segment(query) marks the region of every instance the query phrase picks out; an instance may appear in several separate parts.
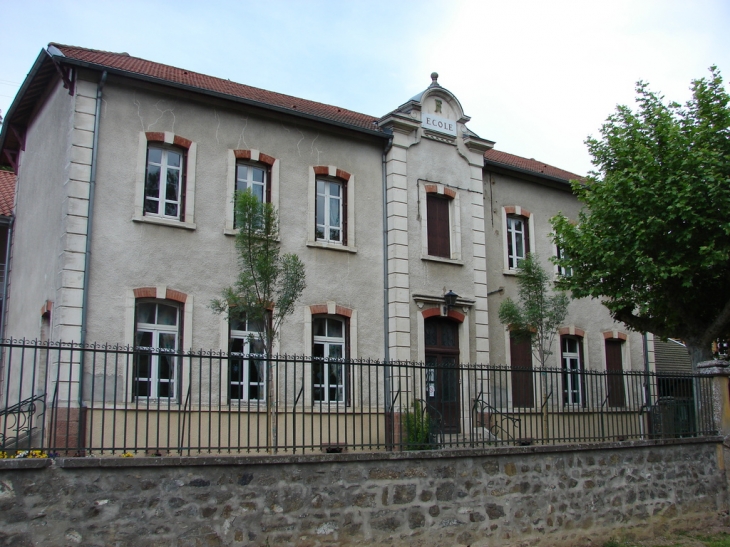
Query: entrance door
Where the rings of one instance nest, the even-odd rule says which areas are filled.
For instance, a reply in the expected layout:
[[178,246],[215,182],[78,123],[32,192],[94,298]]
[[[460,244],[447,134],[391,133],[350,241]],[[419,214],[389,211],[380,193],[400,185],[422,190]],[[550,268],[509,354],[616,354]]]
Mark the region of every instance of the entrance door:
[[432,420],[437,420],[443,433],[460,433],[459,409],[460,405],[459,378],[459,369],[458,360],[459,354],[458,323],[448,319],[438,317],[425,319],[425,358],[427,367],[426,374],[426,398],[427,408]]

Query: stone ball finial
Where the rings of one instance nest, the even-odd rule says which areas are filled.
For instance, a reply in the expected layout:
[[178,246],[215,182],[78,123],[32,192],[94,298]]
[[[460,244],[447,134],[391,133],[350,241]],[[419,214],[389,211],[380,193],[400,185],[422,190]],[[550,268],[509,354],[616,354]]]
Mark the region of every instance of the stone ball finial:
[[437,72],[432,72],[431,74],[431,78],[433,83],[437,83],[438,78],[439,76]]

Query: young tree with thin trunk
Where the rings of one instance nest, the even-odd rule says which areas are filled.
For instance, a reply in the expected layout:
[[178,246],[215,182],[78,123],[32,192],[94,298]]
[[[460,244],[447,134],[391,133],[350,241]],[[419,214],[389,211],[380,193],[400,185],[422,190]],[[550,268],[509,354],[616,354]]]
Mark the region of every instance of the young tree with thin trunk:
[[[509,327],[513,335],[523,339],[529,339],[533,352],[540,364],[541,368],[545,370],[559,328],[565,319],[570,300],[566,293],[552,290],[550,286],[552,282],[551,277],[539,263],[539,257],[534,253],[529,253],[525,259],[520,262],[517,272],[519,303],[509,298],[503,301],[499,309],[499,317],[501,322]],[[548,439],[547,406],[548,400],[547,373],[543,370],[541,376],[543,438]]]
[[211,301],[211,308],[218,313],[226,313],[229,319],[260,325],[261,330],[257,335],[251,334],[252,338],[257,337],[263,345],[266,355],[267,406],[271,419],[270,444],[276,444],[276,425],[274,371],[271,359],[274,343],[284,319],[293,312],[296,303],[306,286],[304,265],[296,254],[281,254],[279,240],[279,224],[278,215],[272,204],[262,202],[248,190],[236,194],[235,211],[236,226],[238,230],[235,241],[239,257],[239,273],[235,284],[223,290],[220,298]]
[[572,276],[563,278],[561,286],[572,291],[574,297],[592,297],[601,299],[615,319],[640,332],[651,332],[658,336],[680,338],[687,344],[695,371],[699,362],[712,359],[711,343],[730,330],[730,100],[717,67],[711,67],[711,78],[692,81],[692,99],[684,105],[667,103],[644,83],[637,84],[637,112],[620,105],[602,127],[600,139],[590,138],[586,141],[596,169],[585,181],[573,181],[573,189],[585,207],[574,224],[561,214],[553,219],[556,244],[565,251],[557,263],[572,270]]

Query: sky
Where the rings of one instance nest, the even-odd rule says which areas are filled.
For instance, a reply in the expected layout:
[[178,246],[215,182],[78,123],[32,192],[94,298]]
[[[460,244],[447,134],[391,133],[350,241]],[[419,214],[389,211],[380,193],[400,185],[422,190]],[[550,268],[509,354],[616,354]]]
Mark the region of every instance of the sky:
[[430,72],[438,71],[440,84],[456,95],[470,119],[469,129],[496,143],[496,149],[535,159],[585,176],[592,169],[591,160],[583,141],[590,135],[598,137],[601,125],[619,104],[634,105],[636,81],[643,80],[669,100],[684,102],[690,98],[691,80],[707,76],[710,65],[717,65],[726,78],[730,76],[730,2],[724,0],[549,0],[440,0],[272,0],[144,1],[3,0],[0,4],[0,18],[4,23],[0,36],[0,110],[4,116],[39,52],[51,42],[119,52],[286,94],[335,105],[379,117],[396,108],[430,85]]

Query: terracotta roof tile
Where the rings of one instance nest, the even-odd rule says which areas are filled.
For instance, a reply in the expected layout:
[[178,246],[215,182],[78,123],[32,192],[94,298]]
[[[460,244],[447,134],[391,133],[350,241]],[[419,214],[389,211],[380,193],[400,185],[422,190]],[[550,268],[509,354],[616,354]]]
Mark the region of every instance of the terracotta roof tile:
[[162,64],[131,56],[125,53],[108,52],[52,43],[51,45],[59,49],[67,58],[157,79],[168,82],[180,84],[258,102],[292,111],[298,112],[365,129],[377,131],[377,118],[342,108],[269,91],[198,73]]
[[529,159],[497,150],[491,149],[486,151],[484,155],[486,160],[496,163],[503,164],[508,167],[513,167],[524,170],[565,180],[565,181],[574,180],[582,180],[584,177],[533,159]]
[[16,179],[15,174],[9,171],[0,170],[0,216],[8,216],[12,215],[13,211],[15,193]]

